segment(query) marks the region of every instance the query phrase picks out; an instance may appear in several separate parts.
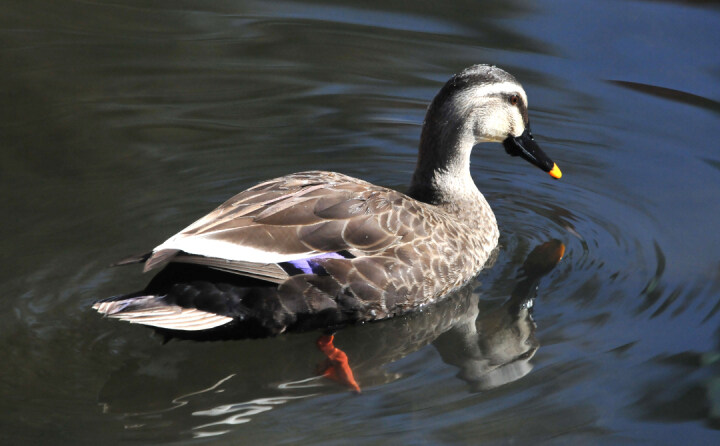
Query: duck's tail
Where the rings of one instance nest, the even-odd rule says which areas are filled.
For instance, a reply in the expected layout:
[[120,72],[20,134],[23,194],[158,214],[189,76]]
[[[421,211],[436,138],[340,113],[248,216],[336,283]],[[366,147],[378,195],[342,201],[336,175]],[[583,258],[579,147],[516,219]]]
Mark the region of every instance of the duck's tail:
[[[344,295],[336,298],[320,290],[336,288],[335,292],[340,293],[340,286],[332,276],[299,274],[279,284],[192,264],[170,263],[156,275],[143,291],[102,300],[95,303],[92,308],[108,317],[150,326],[170,337],[204,340],[252,338],[274,336],[287,331],[304,331],[327,327],[335,327],[359,320],[363,308],[360,304]],[[315,282],[325,281],[319,289],[315,286]]]
[[196,308],[186,308],[167,302],[166,296],[150,295],[142,295],[142,293],[135,293],[130,295],[118,296],[96,302],[93,306],[94,309],[108,317],[167,330],[195,331],[208,330],[221,326],[233,321],[232,317],[200,310]]

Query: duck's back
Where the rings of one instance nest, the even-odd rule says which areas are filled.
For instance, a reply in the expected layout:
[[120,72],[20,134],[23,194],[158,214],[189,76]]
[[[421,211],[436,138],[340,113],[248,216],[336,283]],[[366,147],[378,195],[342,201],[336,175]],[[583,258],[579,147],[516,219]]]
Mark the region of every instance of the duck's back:
[[[170,262],[171,267],[160,273],[144,292],[96,304],[97,309],[111,316],[149,325],[173,327],[152,311],[159,306],[170,306],[207,312],[224,317],[212,319],[212,324],[223,325],[232,321],[259,319],[268,333],[379,319],[401,314],[432,302],[470,280],[482,267],[497,244],[498,232],[494,217],[484,199],[462,206],[462,212],[454,212],[415,200],[401,193],[340,174],[316,171],[290,175],[262,183],[237,195],[154,250],[146,265],[148,269]],[[196,327],[209,327],[197,320]],[[136,299],[134,305],[127,303],[128,298]],[[196,264],[182,267],[178,263]],[[152,300],[149,296],[164,296]]]

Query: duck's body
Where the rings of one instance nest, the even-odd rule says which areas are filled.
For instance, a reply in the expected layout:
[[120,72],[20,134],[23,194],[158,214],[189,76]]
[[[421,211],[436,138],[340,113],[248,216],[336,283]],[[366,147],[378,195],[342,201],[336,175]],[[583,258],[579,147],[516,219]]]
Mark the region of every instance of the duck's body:
[[93,307],[111,317],[173,331],[234,330],[240,337],[273,335],[289,330],[300,330],[392,317],[431,303],[472,279],[482,268],[498,241],[499,231],[492,210],[471,179],[469,167],[471,148],[479,142],[502,141],[510,155],[520,155],[559,178],[559,169],[539,150],[528,130],[525,92],[513,77],[498,68],[478,64],[451,78],[432,102],[423,127],[418,163],[408,195],[338,173],[315,171],[294,174],[267,181],[239,194],[142,257],[146,270],[168,265],[142,292],[98,302]]

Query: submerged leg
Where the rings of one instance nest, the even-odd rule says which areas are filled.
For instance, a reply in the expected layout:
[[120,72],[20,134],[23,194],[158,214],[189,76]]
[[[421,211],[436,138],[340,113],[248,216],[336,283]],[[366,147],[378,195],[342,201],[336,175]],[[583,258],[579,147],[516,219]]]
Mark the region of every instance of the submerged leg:
[[317,346],[328,358],[326,368],[322,371],[322,375],[339,383],[351,388],[355,393],[361,393],[361,390],[354,378],[353,373],[349,365],[347,356],[344,352],[333,345],[334,335],[322,335],[317,341]]

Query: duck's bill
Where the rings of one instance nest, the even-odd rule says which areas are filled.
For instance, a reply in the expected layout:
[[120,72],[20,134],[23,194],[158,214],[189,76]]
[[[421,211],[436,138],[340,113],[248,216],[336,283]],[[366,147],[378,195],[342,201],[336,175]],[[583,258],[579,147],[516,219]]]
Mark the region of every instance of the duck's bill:
[[540,148],[535,141],[530,130],[529,124],[523,133],[518,137],[509,137],[502,142],[507,153],[512,156],[519,156],[538,167],[544,171],[549,173],[553,178],[557,179],[561,178],[562,174],[559,168]]

